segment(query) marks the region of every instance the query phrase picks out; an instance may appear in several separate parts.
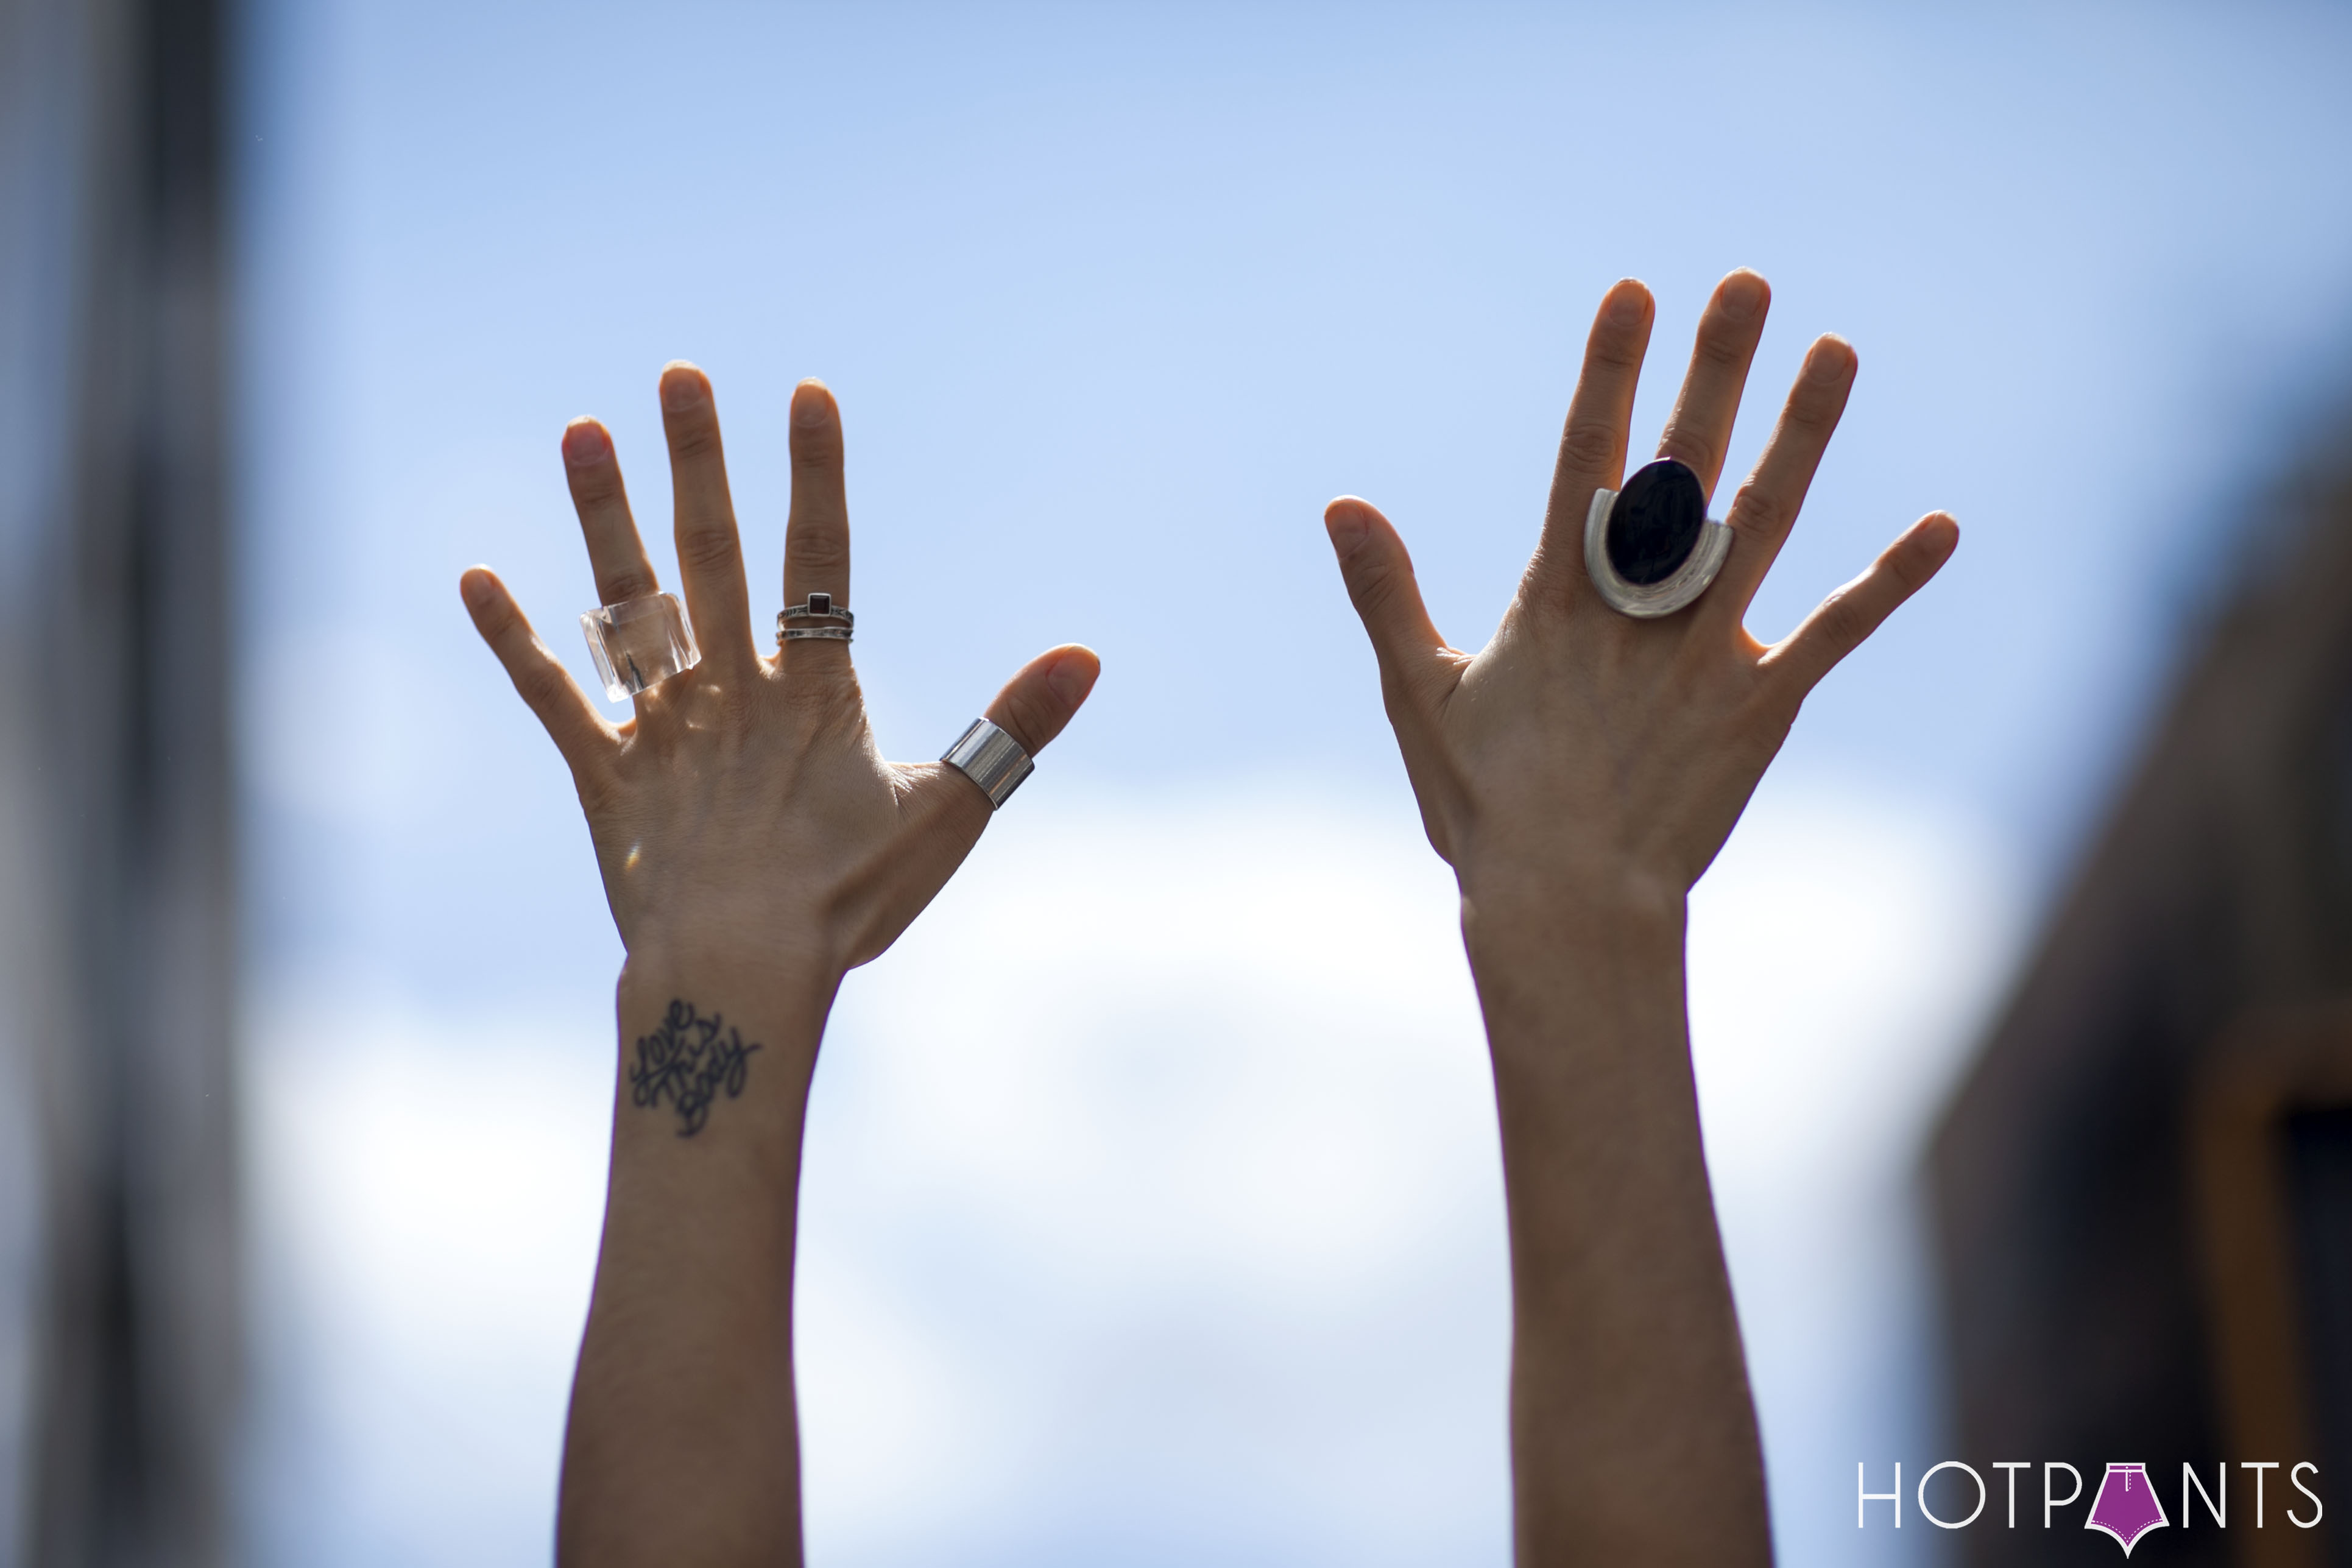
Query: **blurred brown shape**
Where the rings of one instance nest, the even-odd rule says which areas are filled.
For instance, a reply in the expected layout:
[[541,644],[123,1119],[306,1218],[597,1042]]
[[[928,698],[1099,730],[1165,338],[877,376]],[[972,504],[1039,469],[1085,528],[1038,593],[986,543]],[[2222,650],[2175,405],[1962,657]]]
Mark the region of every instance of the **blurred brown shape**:
[[5,542],[0,694],[0,806],[8,816],[0,929],[7,975],[5,1022],[33,1079],[39,1195],[20,1552],[40,1568],[213,1563],[225,1560],[240,1333],[230,1032],[235,944],[228,704],[232,686],[226,502],[228,19],[220,0],[0,0],[0,76],[10,200],[0,243],[14,332],[9,447],[43,470]]
[[[2224,1042],[2210,1072],[2195,1094],[2194,1172],[2224,1426],[2231,1451],[2242,1455],[2320,1457],[2323,1428],[2314,1401],[2334,1383],[2315,1363],[2332,1350],[2312,1337],[2331,1328],[2327,1315],[2308,1310],[2306,1298],[2341,1294],[2347,1281],[2314,1281],[2312,1273],[2328,1267],[2326,1238],[2296,1234],[2313,1223],[2345,1220],[2340,1205],[2352,1190],[2322,1196],[2315,1182],[2352,1180],[2352,1160],[2332,1159],[2335,1171],[2312,1171],[2311,1144],[2352,1146],[2343,1126],[2352,1116],[2352,1004],[2340,1002],[2252,1017]],[[2243,1562],[2285,1568],[2324,1561],[2300,1531],[2292,1531],[2251,1541]]]
[[[2107,1461],[2145,1461],[2173,1521],[2147,1550],[2167,1563],[2352,1563],[2352,480],[2323,470],[2269,498],[2265,521],[2241,536],[2246,575],[2180,679],[2147,751],[1942,1125],[1930,1152],[1959,1446],[1971,1459],[2070,1460],[2095,1479]],[[2026,1564],[2079,1561],[2080,1529],[1968,1531],[1958,1545],[1974,1562]],[[2181,1463],[2197,1463],[2209,1486],[2219,1461],[2230,1461],[2229,1527],[2179,1518]],[[2284,1468],[2305,1459],[2320,1466],[2314,1486],[2332,1510],[2319,1530],[2294,1529],[2284,1510],[2311,1510]],[[2255,1530],[2250,1459],[2283,1462],[2264,1478],[2264,1528]]]

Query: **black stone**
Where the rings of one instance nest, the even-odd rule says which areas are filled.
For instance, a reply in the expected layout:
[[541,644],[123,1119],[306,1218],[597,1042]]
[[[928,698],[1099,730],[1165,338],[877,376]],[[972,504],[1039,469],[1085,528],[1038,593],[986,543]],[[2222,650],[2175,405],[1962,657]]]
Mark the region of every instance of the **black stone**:
[[831,599],[829,594],[822,593],[812,593],[807,597],[806,604],[809,614],[813,616],[828,616],[832,612]]
[[1649,462],[1628,478],[1612,508],[1603,536],[1607,558],[1619,575],[1631,584],[1648,585],[1664,581],[1684,563],[1698,542],[1706,519],[1706,494],[1694,470],[1670,457]]

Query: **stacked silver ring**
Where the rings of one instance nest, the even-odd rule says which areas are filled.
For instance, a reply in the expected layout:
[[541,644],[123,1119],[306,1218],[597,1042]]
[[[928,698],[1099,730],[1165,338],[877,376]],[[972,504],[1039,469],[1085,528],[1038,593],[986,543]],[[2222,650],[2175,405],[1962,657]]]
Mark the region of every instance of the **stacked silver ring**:
[[965,773],[988,796],[992,809],[1000,808],[1034,769],[1034,763],[1017,742],[985,718],[976,720],[940,760]]
[[[791,605],[779,613],[777,619],[777,638],[779,647],[790,640],[837,640],[846,643],[853,639],[855,616],[847,607],[836,605],[829,593],[812,593],[801,604]],[[797,620],[824,620],[834,624],[797,627],[789,624]]]

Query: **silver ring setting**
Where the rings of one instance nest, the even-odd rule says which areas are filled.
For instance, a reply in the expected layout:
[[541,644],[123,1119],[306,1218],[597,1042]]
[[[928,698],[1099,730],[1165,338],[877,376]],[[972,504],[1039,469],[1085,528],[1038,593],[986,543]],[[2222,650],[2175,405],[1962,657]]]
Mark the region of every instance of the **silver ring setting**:
[[[837,605],[829,593],[813,592],[800,604],[790,605],[779,613],[776,623],[778,646],[793,640],[835,640],[846,643],[853,640],[855,616],[847,607]],[[834,624],[797,627],[789,623],[806,620],[826,621]]]
[[1643,466],[1626,479],[1622,490],[1597,489],[1589,509],[1583,544],[1588,574],[1605,602],[1621,613],[1638,619],[1658,618],[1675,613],[1696,600],[1717,578],[1732,545],[1729,527],[1706,516],[1706,495],[1694,471],[1677,459],[1664,457]]
[[1013,737],[984,718],[976,720],[940,760],[961,772],[985,793],[993,810],[999,808],[1034,770],[1034,763]]

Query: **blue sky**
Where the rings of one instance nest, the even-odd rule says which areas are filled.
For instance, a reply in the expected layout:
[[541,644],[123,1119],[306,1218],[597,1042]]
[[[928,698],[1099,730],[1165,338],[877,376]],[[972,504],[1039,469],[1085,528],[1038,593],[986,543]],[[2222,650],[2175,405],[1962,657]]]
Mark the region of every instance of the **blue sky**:
[[[470,636],[454,590],[463,566],[492,563],[584,679],[574,618],[593,595],[562,489],[555,437],[576,413],[610,422],[657,562],[669,558],[654,374],[672,356],[700,362],[717,384],[759,605],[776,597],[789,388],[817,374],[841,396],[850,446],[860,661],[886,751],[935,755],[1022,658],[1066,638],[1103,652],[1103,683],[1020,800],[1022,843],[1048,855],[1053,812],[1076,813],[1098,853],[1055,887],[1108,900],[1156,835],[1360,829],[1268,861],[1305,910],[1339,868],[1414,853],[1411,805],[1318,518],[1333,493],[1372,497],[1405,531],[1438,623],[1461,646],[1485,640],[1529,550],[1584,328],[1610,280],[1640,275],[1661,300],[1636,442],[1654,437],[1712,280],[1752,265],[1777,294],[1731,470],[1750,462],[1806,341],[1840,331],[1863,361],[1847,420],[1753,623],[1775,637],[1921,511],[1954,510],[1965,537],[1952,567],[1808,705],[1718,905],[1790,923],[1780,971],[1713,994],[1696,940],[1701,1059],[1756,1017],[1750,1066],[1814,1045],[1830,1078],[1876,1057],[1913,1065],[1822,1132],[1861,1163],[1827,1176],[1749,1151],[1758,1215],[1801,1211],[1801,1194],[1901,1181],[1915,1132],[2129,749],[2197,612],[2228,576],[2230,528],[2334,406],[2352,332],[2350,18],[2325,7],[1861,8],[289,5],[254,8],[247,150],[245,558],[250,970],[271,1375],[257,1442],[349,1479],[383,1388],[311,1398],[296,1353],[352,1358],[338,1290],[370,1265],[277,1200],[309,1170],[289,1124],[333,1121],[441,1050],[506,1071],[515,1100],[465,1135],[490,1172],[531,1111],[530,1062],[564,1063],[562,1149],[592,1190],[544,1194],[593,1243],[597,1032],[618,955],[562,772]],[[577,1235],[511,1320],[548,1368],[508,1402],[518,1478],[383,1549],[446,1561],[482,1519],[542,1520],[541,1452],[581,1297]],[[1352,1005],[1312,941],[1276,931],[1171,983],[1143,936],[1092,961],[1144,996],[1276,984]],[[887,1300],[949,1384],[985,1341],[924,1284],[940,1256],[919,1226],[841,1275],[840,1300]],[[1827,1455],[1933,1424],[1931,1378],[1902,1410],[1805,1400],[1803,1375],[1759,1370],[1780,1455]],[[369,1511],[331,1475],[308,1501],[262,1510],[287,1560],[368,1561]],[[1276,1558],[1351,1538],[1344,1486],[1279,1506],[1230,1477],[1240,1535]],[[858,977],[837,1036],[896,1061],[893,1006],[956,962],[938,942]],[[1436,877],[1379,938],[1436,945],[1406,1012],[1448,1041],[1465,1027]],[[1888,910],[1919,940],[1871,972],[1887,988],[1880,1023],[1842,1023],[1825,976]],[[1804,1296],[1756,1260],[1805,1254],[1768,1215],[1731,1239],[1752,1326],[1804,1318]],[[982,1532],[950,1507],[939,1536],[1032,1551],[1056,1494],[1006,1480]],[[819,1500],[843,1561],[901,1561],[937,1542]],[[886,1073],[819,1102],[819,1140],[899,1125]],[[1140,1394],[1056,1411],[1071,1443],[1149,1428]],[[1430,1539],[1496,1540],[1475,1475],[1424,1517]],[[1201,1306],[1202,1343],[1242,1359],[1284,1342],[1261,1319]],[[1142,1459],[1102,1504],[1098,1544],[1159,1508]],[[1076,1009],[1066,1026],[1150,1061],[1157,1026]],[[1491,1350],[1491,1249],[1446,1319]],[[466,1365],[461,1325],[413,1343],[410,1383]],[[1916,1278],[1854,1285],[1849,1312],[1916,1313]],[[1929,1342],[1916,1323],[1873,1353],[1916,1372]],[[1194,1463],[1249,1407],[1206,1403]],[[1205,1275],[1251,1279],[1251,1254],[1202,1253]],[[1775,1458],[1775,1489],[1808,1486],[1814,1458]],[[1474,1118],[1432,1160],[1476,1163]],[[1390,1281],[1431,1258],[1402,1229]],[[987,922],[942,906],[938,924],[980,942]],[[1344,1368],[1281,1406],[1337,1400]],[[1473,1227],[1486,1189],[1463,1175],[1459,1212]],[[1478,1386],[1440,1355],[1427,1387]],[[1023,874],[984,847],[970,876]],[[1333,1440],[1303,1417],[1287,1453]],[[1473,1034],[1445,1070],[1476,1073]]]

